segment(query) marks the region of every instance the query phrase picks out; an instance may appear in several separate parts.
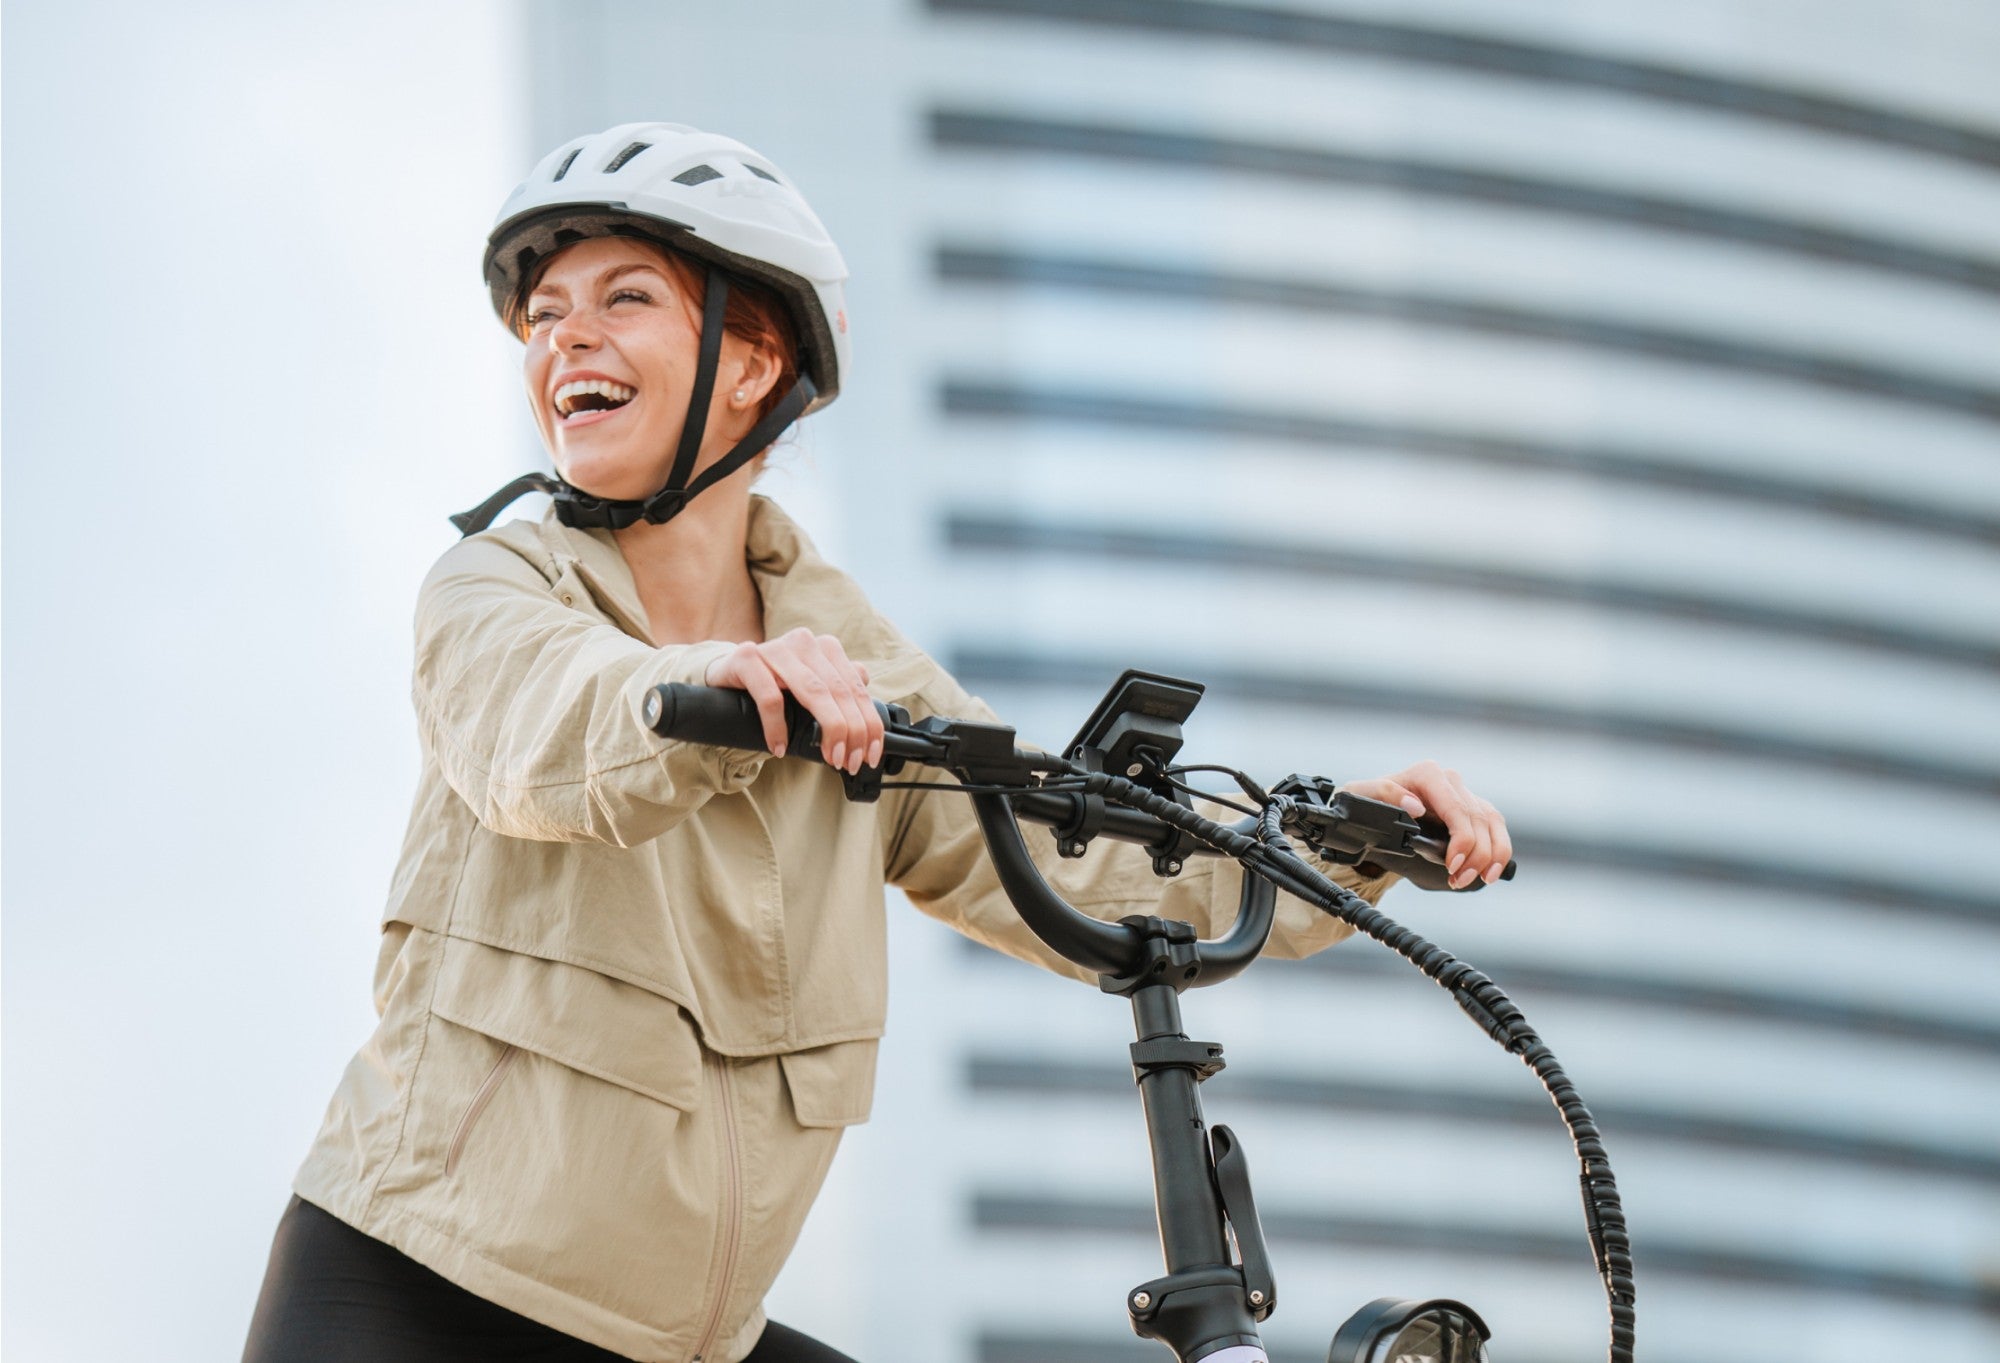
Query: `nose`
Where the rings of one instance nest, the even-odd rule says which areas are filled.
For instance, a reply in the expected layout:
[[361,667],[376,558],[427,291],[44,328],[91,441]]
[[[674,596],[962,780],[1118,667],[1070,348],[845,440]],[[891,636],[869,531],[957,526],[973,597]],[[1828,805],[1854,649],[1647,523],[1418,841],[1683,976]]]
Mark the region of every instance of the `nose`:
[[586,351],[596,346],[600,339],[595,313],[591,309],[578,307],[565,314],[551,327],[548,338],[551,349],[558,352]]

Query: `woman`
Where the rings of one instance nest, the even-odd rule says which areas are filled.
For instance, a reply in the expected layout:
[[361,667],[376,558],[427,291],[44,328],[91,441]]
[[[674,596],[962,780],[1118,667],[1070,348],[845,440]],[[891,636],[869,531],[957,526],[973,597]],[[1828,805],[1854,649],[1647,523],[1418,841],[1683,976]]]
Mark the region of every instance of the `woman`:
[[[757,700],[773,752],[782,752],[785,692],[820,720],[827,763],[852,773],[881,759],[882,728],[870,696],[926,713],[986,713],[749,486],[766,447],[799,414],[833,399],[848,369],[841,257],[789,182],[749,147],[673,124],[622,125],[551,152],[503,208],[485,259],[497,309],[525,340],[525,388],[561,481],[530,474],[458,521],[470,533],[530,486],[555,495],[547,516],[468,536],[439,560],[419,595],[414,689],[424,768],[388,907],[377,981],[378,1029],[348,1069],[295,1185],[251,1332],[246,1360],[632,1359],[714,1363],[838,1360],[842,1355],[764,1318],[761,1302],[793,1242],[845,1128],[867,1117],[885,1001],[882,885],[899,884],[919,907],[997,948],[1075,976],[1024,928],[1000,891],[965,801],[948,795],[893,789],[877,804],[850,804],[826,768],[656,740],[638,720],[645,691],[670,680],[743,688]],[[1100,846],[1080,862],[1037,853],[1068,898],[1104,917],[1159,911],[1215,935],[1235,913],[1236,870],[1209,860],[1164,883],[1137,849]],[[1497,875],[1511,852],[1498,814],[1430,763],[1355,788],[1446,819],[1458,882]],[[1295,900],[1282,902],[1272,949],[1295,955],[1335,942],[1346,929]],[[1378,899],[1389,882],[1340,873],[1361,894]]]

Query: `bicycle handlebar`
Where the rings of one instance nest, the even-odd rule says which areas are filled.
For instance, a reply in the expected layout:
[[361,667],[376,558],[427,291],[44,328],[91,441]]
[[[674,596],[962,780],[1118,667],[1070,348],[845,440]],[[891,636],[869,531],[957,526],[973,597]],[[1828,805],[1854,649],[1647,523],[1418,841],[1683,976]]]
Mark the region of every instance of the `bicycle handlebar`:
[[[676,683],[656,687],[647,695],[645,723],[661,737],[757,752],[769,752],[756,702],[743,690]],[[1480,879],[1456,891],[1445,868],[1449,833],[1441,822],[1427,815],[1399,840],[1406,851],[1370,846],[1362,861],[1401,875],[1422,890],[1467,893],[1484,888]],[[876,701],[876,707],[884,722],[884,769],[893,774],[905,762],[949,767],[957,747],[937,731],[926,732],[897,707]],[[1114,804],[1103,809],[1103,822],[1094,835],[1150,847],[1172,847],[1174,830],[1157,817]],[[1006,797],[1017,817],[1055,828],[1075,827],[1081,815],[1082,795],[1067,792],[1026,790]],[[786,750],[788,755],[822,761],[819,725],[797,700],[786,696]],[[1004,733],[1009,754],[1020,773],[1062,771],[1065,764],[1045,753],[1012,747],[1012,730],[995,731],[994,739]],[[1216,848],[1180,842],[1181,853],[1220,855]],[[1510,860],[1500,878],[1512,880],[1517,866]],[[1324,798],[1332,798],[1331,783],[1322,783]]]
[[[1134,923],[1110,923],[1076,912],[1049,886],[1030,856],[1017,822],[1023,818],[1060,829],[1078,824],[1085,796],[1062,790],[992,791],[976,787],[968,792],[1002,885],[1032,931],[1061,956],[1103,975],[1118,976],[1134,971],[1144,949],[1141,928]],[[1064,770],[1067,764],[1047,754],[1013,747],[1011,729],[955,721],[927,729],[910,723],[906,712],[877,700],[884,726],[884,770],[892,773],[908,761],[951,768],[961,764],[969,747],[983,762],[1010,764],[1023,773]],[[644,717],[648,727],[663,737],[767,753],[761,713],[747,691],[667,683],[648,692]],[[1190,931],[1178,932],[1158,970],[1181,970],[1183,980],[1214,984],[1239,972],[1262,950],[1275,910],[1275,891],[1267,881],[1246,875],[1236,920],[1225,938],[1198,943]],[[1188,854],[1221,855],[1218,850],[1185,838],[1172,825],[1142,811],[1106,804],[1093,834],[1146,846],[1160,859]],[[819,726],[796,700],[786,697],[787,755],[822,761]],[[1160,923],[1162,932],[1185,927]]]

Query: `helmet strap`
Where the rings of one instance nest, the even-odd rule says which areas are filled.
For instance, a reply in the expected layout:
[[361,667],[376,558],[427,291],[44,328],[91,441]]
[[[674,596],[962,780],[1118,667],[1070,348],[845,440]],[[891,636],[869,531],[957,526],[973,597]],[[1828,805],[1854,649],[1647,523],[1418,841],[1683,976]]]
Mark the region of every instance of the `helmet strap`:
[[511,481],[474,508],[449,516],[451,523],[460,530],[462,538],[486,529],[502,510],[529,492],[539,491],[560,498],[565,491],[575,492],[560,479],[538,472],[530,472]]
[[674,462],[664,492],[679,492],[688,488],[704,435],[722,343],[729,288],[726,274],[711,264],[706,271],[702,328],[694,383]]

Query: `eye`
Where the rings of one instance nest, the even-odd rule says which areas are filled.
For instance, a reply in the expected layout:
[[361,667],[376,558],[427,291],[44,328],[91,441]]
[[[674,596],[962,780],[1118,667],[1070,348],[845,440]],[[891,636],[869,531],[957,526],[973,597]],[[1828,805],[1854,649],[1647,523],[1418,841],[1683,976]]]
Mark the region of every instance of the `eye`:
[[653,301],[651,295],[642,290],[634,288],[621,288],[612,294],[611,301],[615,303],[628,300],[643,303],[649,303]]
[[522,317],[522,326],[531,331],[554,319],[556,315],[553,309],[544,307],[531,309]]

